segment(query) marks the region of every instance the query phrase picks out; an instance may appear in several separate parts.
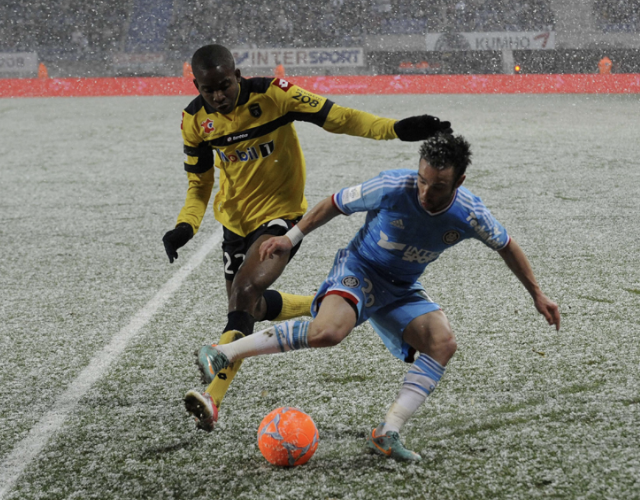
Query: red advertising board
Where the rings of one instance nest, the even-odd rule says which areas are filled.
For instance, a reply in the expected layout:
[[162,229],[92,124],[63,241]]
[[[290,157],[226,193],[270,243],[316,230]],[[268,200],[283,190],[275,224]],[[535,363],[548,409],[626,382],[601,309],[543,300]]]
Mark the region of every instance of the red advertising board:
[[[567,74],[537,75],[528,74],[524,75],[407,75],[291,77],[290,81],[312,92],[323,94],[455,94],[586,93],[598,94],[613,93],[640,93],[640,74]],[[0,98],[25,97],[133,96],[197,95],[191,79],[178,77],[122,77],[118,78],[54,78],[32,79],[0,79]]]

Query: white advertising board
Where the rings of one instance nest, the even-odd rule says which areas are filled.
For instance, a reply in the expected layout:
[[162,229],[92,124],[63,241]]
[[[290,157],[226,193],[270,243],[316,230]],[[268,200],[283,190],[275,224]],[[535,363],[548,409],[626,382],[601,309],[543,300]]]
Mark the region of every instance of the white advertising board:
[[231,51],[238,67],[253,68],[268,68],[272,69],[281,64],[287,68],[304,67],[344,67],[365,66],[363,48],[313,48],[305,49],[283,48],[275,48],[273,49],[232,49]]
[[454,33],[427,33],[426,38],[427,51],[464,51],[487,50],[497,51],[508,50],[548,50],[555,49],[555,31],[542,31],[540,32],[476,32]]
[[38,60],[36,52],[20,52],[16,53],[0,53],[0,74],[11,76],[16,76],[19,74],[32,74],[34,77],[37,73],[38,67]]

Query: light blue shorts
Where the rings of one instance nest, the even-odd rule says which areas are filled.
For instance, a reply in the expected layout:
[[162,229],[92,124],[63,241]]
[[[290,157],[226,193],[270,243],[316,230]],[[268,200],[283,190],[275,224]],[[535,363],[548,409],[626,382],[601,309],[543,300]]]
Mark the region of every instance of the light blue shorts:
[[393,355],[404,361],[413,362],[413,349],[402,339],[404,330],[412,320],[420,316],[440,309],[440,306],[429,298],[423,286],[418,282],[410,284],[404,283],[394,283],[391,278],[382,276],[355,254],[346,249],[341,249],[337,253],[332,270],[317,292],[312,305],[312,316],[316,316],[322,299],[328,294],[338,294],[351,302],[357,309],[357,325],[369,320],[376,332]]

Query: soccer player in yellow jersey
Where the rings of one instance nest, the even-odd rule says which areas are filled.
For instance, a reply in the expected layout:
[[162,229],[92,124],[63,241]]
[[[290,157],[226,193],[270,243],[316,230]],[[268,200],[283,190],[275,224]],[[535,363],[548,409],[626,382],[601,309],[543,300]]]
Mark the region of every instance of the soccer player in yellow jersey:
[[[178,217],[176,227],[165,234],[163,241],[170,263],[178,257],[177,250],[189,241],[198,230],[210,198],[214,182],[214,166],[219,169],[219,189],[213,201],[215,217],[223,226],[223,258],[228,298],[228,322],[218,343],[225,344],[252,333],[255,321],[288,319],[309,314],[313,297],[299,297],[268,289],[280,275],[300,246],[295,246],[289,254],[261,261],[258,252],[260,245],[270,237],[285,234],[306,213],[307,203],[304,193],[306,172],[304,159],[293,121],[309,121],[332,133],[353,135],[379,140],[398,139],[406,141],[421,141],[440,131],[451,131],[450,124],[430,115],[415,116],[398,121],[343,107],[279,78],[243,78],[229,50],[220,45],[207,45],[197,50],[192,59],[194,83],[200,93],[183,112],[182,131],[186,158],[184,164],[189,183],[185,204]],[[185,397],[185,406],[195,417],[199,428],[211,431],[218,417],[218,409],[230,383],[239,368],[239,361],[215,375],[201,349],[197,361],[205,383],[209,384],[205,394],[190,390]]]

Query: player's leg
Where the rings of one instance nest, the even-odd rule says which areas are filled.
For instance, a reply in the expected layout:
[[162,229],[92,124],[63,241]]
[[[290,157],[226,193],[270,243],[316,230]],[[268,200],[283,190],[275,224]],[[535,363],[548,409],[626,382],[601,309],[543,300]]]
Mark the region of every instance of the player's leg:
[[286,293],[279,290],[267,289],[263,294],[256,307],[255,313],[256,321],[283,321],[304,316],[310,316],[310,310],[314,295],[298,295]]
[[[201,349],[200,363],[213,379],[206,393],[214,397],[225,392],[243,357],[251,355],[279,352],[308,347],[309,321],[290,321],[289,322],[236,341],[232,347],[226,344],[215,346],[206,346]],[[364,281],[364,276],[355,277],[347,265],[349,251],[339,251],[333,268],[329,276],[330,280],[324,282],[316,296],[314,309],[318,309],[317,304],[324,300],[325,305],[317,326],[312,329],[311,344],[315,346],[331,345],[346,337],[356,323],[356,311],[361,317],[363,305],[366,301],[363,290],[357,284]],[[185,405],[189,411],[190,406],[197,409],[209,407],[204,397],[195,400],[196,391],[190,391],[187,396],[191,396],[192,402],[185,397]],[[238,352],[228,351],[233,368],[230,372],[229,360],[223,352],[227,349],[243,349]],[[339,293],[344,297],[349,297],[349,302],[338,295],[331,298],[325,295],[332,292]],[[213,412],[209,411],[202,415],[206,418],[210,418]],[[198,414],[191,412],[198,419]],[[225,376],[223,381],[219,375]],[[340,272],[347,273],[344,277]],[[247,257],[246,262],[252,261]],[[362,316],[361,321],[367,319]],[[221,392],[216,392],[221,387]]]
[[435,389],[444,373],[446,365],[456,351],[456,342],[448,320],[442,311],[438,310],[415,318],[405,329],[403,337],[404,341],[420,353],[410,368],[404,380],[403,384],[380,429],[382,433],[389,431],[399,432],[403,426],[418,408]]
[[[250,294],[244,293],[244,288],[253,285],[243,275],[241,270],[247,260],[251,258],[251,253],[256,253],[265,236],[279,236],[285,234],[298,220],[276,219],[262,225],[244,238],[224,228],[223,255],[227,295],[229,302],[229,313],[240,311],[250,313],[254,321],[280,321],[295,318],[301,316],[310,316],[310,306],[314,296],[299,296],[265,288],[262,294],[256,293]],[[226,329],[238,329],[237,320],[231,315]],[[298,243],[291,251],[288,257],[289,262],[301,247]],[[276,277],[280,276],[281,270]]]
[[262,234],[251,243],[243,263],[232,282],[229,298],[229,311],[244,311],[250,314],[255,318],[264,316],[266,308],[263,294],[276,280],[281,275],[289,261],[290,255],[274,255],[271,259],[260,260],[259,249],[261,244],[273,236],[270,234]]
[[298,250],[299,246],[294,247],[289,255],[275,256],[262,262],[260,261],[259,252],[260,245],[265,241],[280,232],[272,230],[267,233],[261,235],[252,242],[248,250],[243,264],[238,271],[231,285],[229,296],[229,313],[236,311],[242,311],[252,315],[255,321],[281,321],[302,316],[309,316],[313,296],[300,296],[286,293],[272,289],[268,289],[282,273],[288,263]]
[[[245,238],[224,228],[223,253],[227,294],[229,301],[228,320],[217,345],[223,345],[253,333],[255,318],[273,320],[309,315],[313,296],[301,297],[282,293],[267,289],[281,274],[288,262],[299,249],[299,245],[293,248],[289,256],[278,257],[262,263],[259,258],[259,248],[262,242],[274,235],[284,234],[297,221],[287,221],[279,219],[265,224]],[[211,356],[214,352],[213,346],[203,346],[196,354],[196,361],[201,373],[203,382],[208,384],[205,394],[200,394],[195,391],[189,391],[184,400],[186,409],[195,416],[198,427],[210,431],[217,420],[218,409],[232,381],[239,369],[242,361],[238,360],[221,370],[215,369],[211,362]]]
[[[281,275],[289,260],[289,255],[277,256],[273,259],[268,259],[261,263],[258,252],[260,244],[270,238],[269,234],[264,234],[256,239],[247,252],[242,264],[236,272],[230,287],[228,322],[220,339],[218,345],[224,345],[242,338],[253,333],[256,306],[269,286]],[[198,351],[197,358],[203,381],[208,384],[206,391],[211,397],[215,405],[219,408],[226,393],[241,364],[241,360],[220,370],[211,364],[211,358],[215,353],[214,346],[205,346]]]
[[236,363],[247,357],[285,352],[307,348],[331,347],[340,343],[352,330],[356,324],[356,311],[352,303],[340,295],[328,294],[322,301],[316,318],[312,321],[291,320],[271,327],[228,344],[215,346],[209,360],[209,364],[216,373],[233,363]]
[[340,250],[336,256],[333,267],[327,278],[320,286],[312,307],[315,318],[313,322],[299,321],[291,321],[275,326],[229,344],[215,346],[207,363],[211,366],[215,372],[231,363],[236,363],[240,360],[251,356],[281,352],[309,347],[324,347],[337,344],[348,335],[358,322],[364,322],[368,317],[369,311],[374,311],[374,307],[366,308],[368,294],[374,288],[371,281],[367,276],[367,270],[362,267],[362,263],[347,250]]
[[[272,236],[283,234],[296,222],[278,219],[265,224],[245,238],[241,237],[225,228],[223,248],[225,274],[227,294],[229,300],[227,322],[217,345],[223,345],[253,333],[255,322],[265,320],[282,320],[309,315],[313,296],[298,296],[267,289],[281,274],[288,262],[298,250],[299,244],[292,250],[289,256],[281,256],[264,263],[260,262],[258,251],[261,243]],[[208,359],[212,352],[212,346],[204,346],[197,353],[197,364],[200,370],[203,383],[208,386],[206,391],[212,398],[215,405],[219,407],[232,381],[240,367],[241,361],[232,364],[223,370],[214,378]]]
[[356,311],[353,305],[340,295],[330,295],[324,298],[316,318],[312,321],[291,320],[253,334],[227,344],[215,346],[207,353],[207,364],[215,378],[203,395],[195,391],[189,391],[185,397],[185,407],[196,419],[196,427],[211,432],[217,419],[217,408],[210,394],[210,389],[219,382],[218,376],[231,366],[238,367],[244,358],[260,355],[272,354],[313,347],[329,347],[342,341],[356,325]]
[[[246,237],[241,237],[225,228],[223,245],[224,267],[229,307],[227,323],[217,345],[229,343],[253,332],[255,320],[280,320],[310,314],[310,307],[313,296],[301,297],[267,289],[280,275],[287,263],[297,251],[300,245],[293,248],[289,256],[281,256],[264,263],[260,262],[258,250],[261,243],[273,235],[284,234],[296,221],[278,219],[265,224]],[[207,355],[211,353],[212,346],[205,346],[197,352],[197,363],[201,372],[203,383],[208,385],[207,391],[212,397],[215,404],[219,406],[240,366],[235,364],[221,372],[215,380],[207,361]]]
[[444,313],[440,309],[415,317],[404,330],[402,340],[420,354],[410,368],[405,378],[402,386],[394,402],[388,411],[384,421],[374,430],[369,438],[371,444],[379,443],[378,449],[388,455],[394,455],[401,460],[419,460],[420,456],[404,448],[399,439],[399,433],[404,425],[435,389],[444,374],[446,365],[456,351],[456,342],[449,323]]
[[[419,282],[412,285],[398,285],[387,282],[385,293],[397,298],[377,311],[370,317],[370,323],[393,355],[412,365],[407,375],[396,400],[388,411],[384,422],[371,432],[367,439],[368,448],[377,453],[401,460],[419,460],[420,456],[404,447],[400,441],[399,432],[408,419],[425,400],[428,392],[432,392],[444,372],[444,366],[455,350],[455,341],[449,324],[439,305],[430,299]],[[417,360],[415,356],[417,352],[421,353]]]

